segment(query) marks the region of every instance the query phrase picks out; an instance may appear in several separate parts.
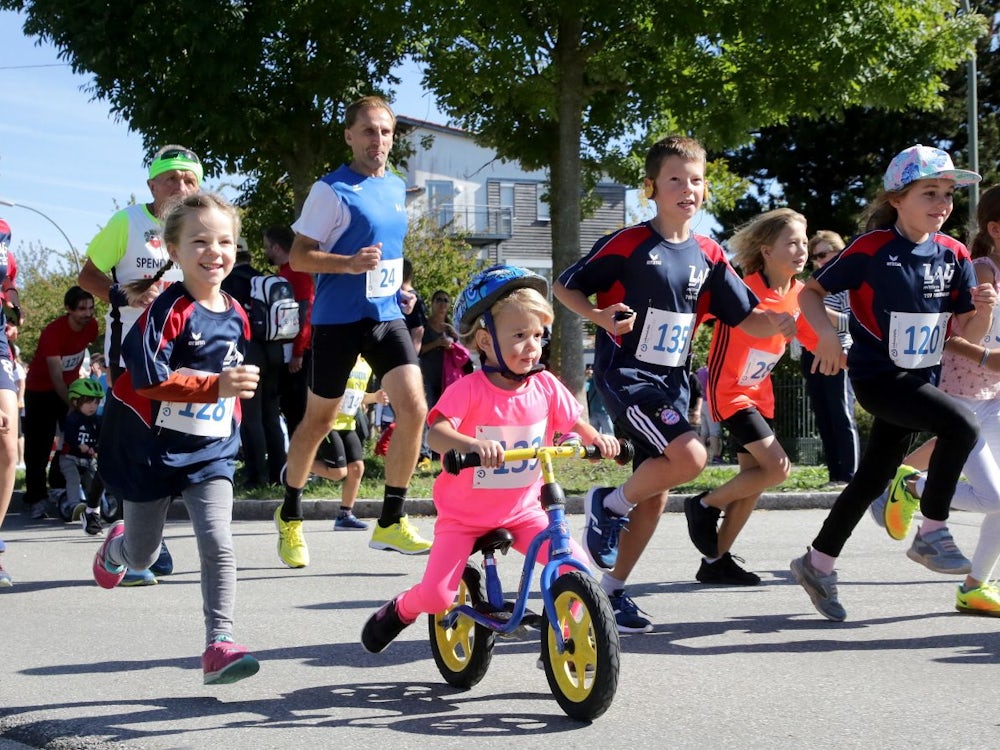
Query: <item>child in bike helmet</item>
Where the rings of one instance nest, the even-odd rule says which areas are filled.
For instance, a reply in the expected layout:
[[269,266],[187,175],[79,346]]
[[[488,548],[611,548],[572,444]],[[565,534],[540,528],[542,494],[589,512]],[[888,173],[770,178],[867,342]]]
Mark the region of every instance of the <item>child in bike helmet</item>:
[[[514,547],[523,554],[534,537],[548,526],[548,518],[538,501],[542,478],[537,460],[510,465],[503,464],[504,449],[551,445],[555,433],[578,433],[584,444],[597,446],[605,457],[618,455],[619,443],[613,436],[599,434],[582,416],[582,407],[569,390],[539,363],[547,330],[554,316],[546,295],[549,287],[543,278],[523,268],[499,264],[476,274],[457,299],[454,318],[464,344],[480,354],[481,368],[449,385],[428,414],[430,448],[442,455],[450,450],[479,454],[482,468],[455,476],[442,472],[435,482],[433,493],[437,513],[434,540],[422,581],[390,601],[369,618],[361,635],[365,649],[377,654],[422,613],[444,612],[453,602],[476,538],[500,526],[514,535]],[[584,560],[582,547],[572,542],[574,556]],[[539,559],[547,558],[543,547]]]
[[[59,466],[66,480],[66,494],[60,506],[60,514],[65,521],[82,520],[85,530],[92,534],[98,533],[101,527],[99,497],[97,508],[91,511],[85,507],[84,496],[97,474],[97,448],[101,425],[101,417],[96,413],[104,395],[104,390],[98,381],[87,378],[78,378],[68,386],[69,409],[65,420],[62,447],[59,457]],[[97,531],[88,531],[88,524],[95,526]]]

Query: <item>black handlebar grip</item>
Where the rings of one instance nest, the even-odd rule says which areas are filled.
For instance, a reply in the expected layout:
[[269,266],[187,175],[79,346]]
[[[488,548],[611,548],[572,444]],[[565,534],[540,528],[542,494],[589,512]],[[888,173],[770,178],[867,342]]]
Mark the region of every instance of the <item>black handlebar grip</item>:
[[635,455],[635,449],[633,443],[626,439],[619,440],[620,448],[619,454],[615,459],[618,464],[623,466],[633,462]]
[[442,462],[444,470],[450,474],[457,475],[464,469],[481,465],[480,456],[478,453],[461,453],[452,448],[443,455]]

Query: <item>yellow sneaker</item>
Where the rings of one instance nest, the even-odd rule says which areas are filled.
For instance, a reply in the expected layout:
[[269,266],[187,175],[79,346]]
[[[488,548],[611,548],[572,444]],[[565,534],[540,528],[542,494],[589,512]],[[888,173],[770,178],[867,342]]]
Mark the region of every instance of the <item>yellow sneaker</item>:
[[900,465],[888,489],[888,501],[885,506],[884,513],[885,527],[890,537],[896,540],[906,539],[914,513],[919,508],[920,500],[908,488],[906,483],[909,478],[919,474],[918,470],[906,465]]
[[309,563],[309,554],[303,533],[303,521],[283,521],[280,516],[281,506],[280,504],[275,510],[274,519],[279,535],[278,546],[278,555],[283,564],[291,568],[299,568],[306,567]]
[[403,515],[399,522],[383,528],[376,522],[369,548],[381,550],[391,550],[410,555],[416,555],[428,553],[432,543],[421,537],[416,527],[409,523],[408,516]]
[[985,582],[979,586],[968,591],[963,591],[961,585],[957,591],[955,608],[960,612],[987,616],[1000,617],[1000,590],[995,583]]

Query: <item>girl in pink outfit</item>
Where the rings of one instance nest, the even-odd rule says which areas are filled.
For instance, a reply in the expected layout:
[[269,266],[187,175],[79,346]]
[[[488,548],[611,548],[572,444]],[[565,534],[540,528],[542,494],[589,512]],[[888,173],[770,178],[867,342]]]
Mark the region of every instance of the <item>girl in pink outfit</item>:
[[[362,633],[362,643],[369,652],[380,652],[422,613],[441,613],[452,605],[476,538],[500,526],[508,529],[514,536],[514,547],[523,554],[533,539],[549,522],[537,499],[542,479],[537,460],[504,465],[504,449],[551,445],[555,433],[577,432],[586,444],[596,444],[605,458],[617,455],[620,447],[614,437],[600,434],[581,417],[582,406],[562,383],[539,364],[546,330],[553,320],[553,309],[546,299],[547,283],[543,278],[519,267],[495,266],[477,274],[461,294],[454,313],[463,343],[479,352],[482,368],[450,385],[428,415],[430,448],[442,454],[452,449],[479,454],[482,468],[457,475],[439,474],[433,490],[437,516],[434,541],[422,581],[384,605],[369,618]],[[574,556],[585,560],[583,549],[572,541]],[[538,559],[547,559],[544,545]]]

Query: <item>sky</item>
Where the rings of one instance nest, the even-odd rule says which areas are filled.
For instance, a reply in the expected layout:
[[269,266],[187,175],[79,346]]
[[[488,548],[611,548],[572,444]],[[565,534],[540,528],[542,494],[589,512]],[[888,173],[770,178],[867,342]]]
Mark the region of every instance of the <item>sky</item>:
[[[38,47],[36,40],[23,35],[23,14],[0,10],[0,116],[0,200],[12,201],[44,213],[51,221],[25,208],[0,205],[0,217],[10,223],[15,254],[20,243],[40,243],[61,253],[70,251],[70,242],[82,258],[91,239],[117,208],[125,206],[133,195],[142,201],[149,199],[142,139],[122,122],[116,122],[106,102],[95,100],[84,89],[90,78],[73,73],[68,63],[59,59],[56,48],[47,44]],[[421,91],[415,66],[402,69],[404,80],[393,106],[399,114],[443,124],[448,120],[439,112],[431,95]],[[205,186],[214,187],[211,178]]]

